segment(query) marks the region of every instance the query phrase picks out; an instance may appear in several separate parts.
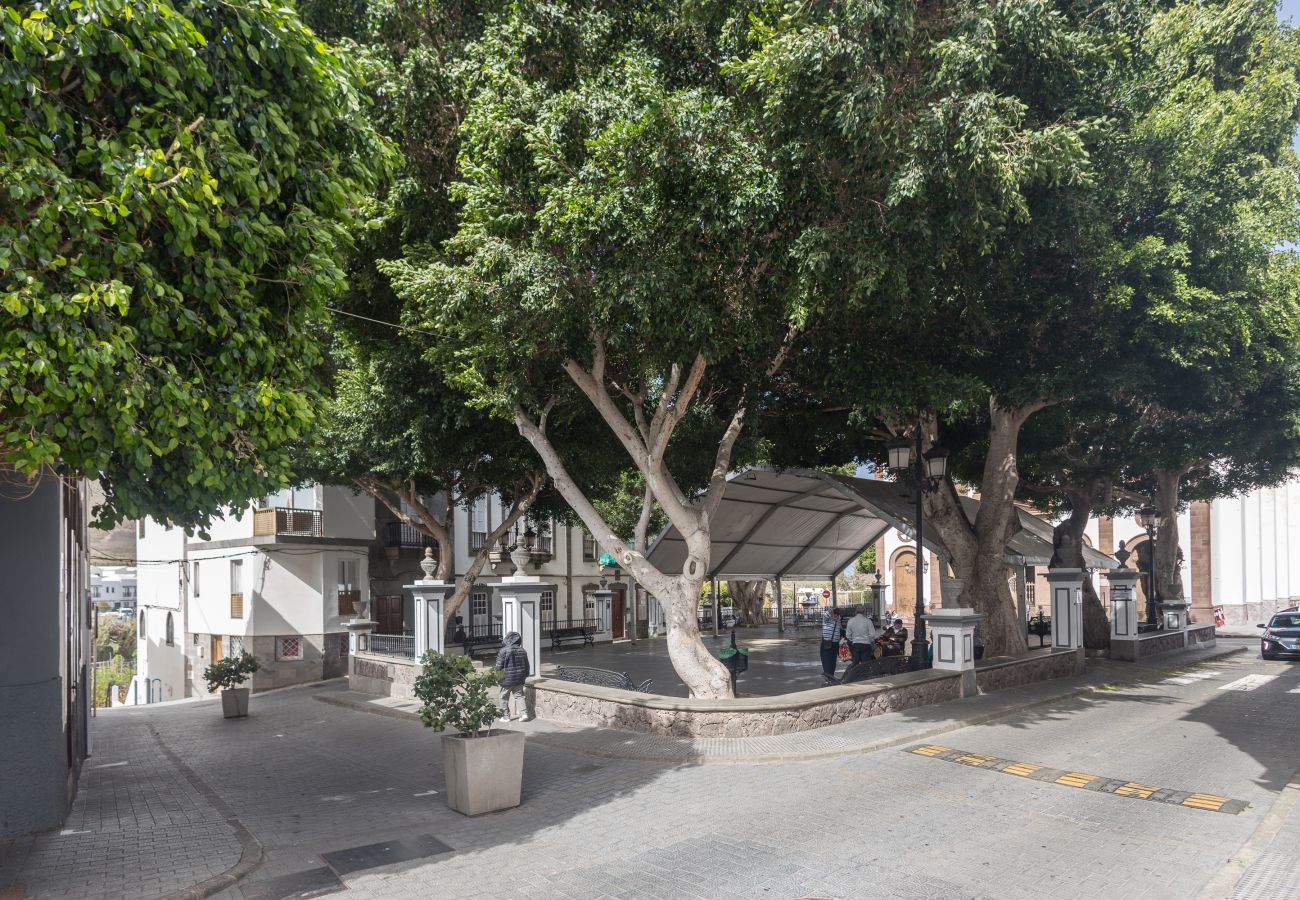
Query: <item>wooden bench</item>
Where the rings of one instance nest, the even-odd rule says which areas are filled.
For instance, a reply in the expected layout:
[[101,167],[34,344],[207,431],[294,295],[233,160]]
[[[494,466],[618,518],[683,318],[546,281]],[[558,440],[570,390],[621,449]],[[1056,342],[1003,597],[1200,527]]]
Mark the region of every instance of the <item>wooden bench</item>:
[[466,635],[461,642],[466,656],[471,656],[479,648],[493,649],[502,647],[502,637],[500,633],[490,634]]
[[553,650],[559,650],[564,641],[578,641],[585,645],[594,645],[594,628],[583,626],[575,626],[571,627],[554,628],[549,632]]
[[620,689],[644,693],[648,693],[653,681],[649,679],[639,684],[634,683],[627,674],[596,668],[559,666],[554,677],[558,679],[572,682]]

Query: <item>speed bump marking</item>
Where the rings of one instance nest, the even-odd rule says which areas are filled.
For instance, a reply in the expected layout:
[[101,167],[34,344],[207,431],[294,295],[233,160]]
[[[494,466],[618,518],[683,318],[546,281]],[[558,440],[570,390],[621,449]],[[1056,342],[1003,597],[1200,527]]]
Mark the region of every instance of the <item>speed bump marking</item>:
[[919,755],[930,756],[935,756],[944,753],[949,752],[949,748],[935,745],[930,745],[913,748],[911,751]]
[[1094,792],[1194,809],[1238,815],[1250,805],[1245,801],[1211,794],[1182,791],[1084,773],[1053,769],[1035,764],[1017,761],[935,745],[922,744],[903,749],[908,753],[956,763],[971,768],[988,769],[1016,776]]

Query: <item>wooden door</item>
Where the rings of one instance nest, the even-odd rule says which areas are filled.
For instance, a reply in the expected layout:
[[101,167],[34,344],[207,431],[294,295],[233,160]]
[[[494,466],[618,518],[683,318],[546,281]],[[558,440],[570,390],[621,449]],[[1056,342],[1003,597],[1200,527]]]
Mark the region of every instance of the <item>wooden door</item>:
[[210,650],[211,662],[214,663],[224,658],[223,647],[223,638],[219,635],[211,635]]
[[625,627],[625,604],[626,590],[625,586],[615,585],[611,588],[611,599],[612,635],[615,640],[624,637]]
[[898,553],[894,560],[891,573],[891,582],[894,594],[894,616],[908,615],[915,609],[916,597],[916,555],[912,550]]
[[403,633],[402,602],[402,595],[382,595],[375,598],[376,602],[375,617],[377,624],[377,633],[384,634],[398,635]]

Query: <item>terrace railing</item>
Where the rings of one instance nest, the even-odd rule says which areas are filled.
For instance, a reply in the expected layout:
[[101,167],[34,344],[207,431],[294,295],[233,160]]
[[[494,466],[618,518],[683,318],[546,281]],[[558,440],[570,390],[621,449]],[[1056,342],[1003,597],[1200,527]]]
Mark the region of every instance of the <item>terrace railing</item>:
[[253,536],[285,535],[317,537],[323,536],[323,518],[321,510],[279,507],[273,507],[254,510],[253,523]]

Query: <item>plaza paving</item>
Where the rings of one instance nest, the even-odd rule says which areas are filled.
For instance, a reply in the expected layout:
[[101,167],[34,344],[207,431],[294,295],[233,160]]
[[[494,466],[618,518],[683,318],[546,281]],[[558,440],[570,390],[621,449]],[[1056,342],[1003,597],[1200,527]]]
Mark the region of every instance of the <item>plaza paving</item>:
[[[444,808],[437,736],[410,720],[315,700],[346,693],[341,682],[255,696],[249,719],[224,721],[214,700],[105,712],[96,722],[96,755],[87,764],[76,808],[64,830],[0,845],[0,897],[136,897],[176,894],[198,884],[224,898],[280,897],[333,888],[360,897],[1069,897],[1292,896],[1300,810],[1291,783],[1300,764],[1300,668],[1239,653],[1179,671],[1105,663],[1085,678],[1042,685],[996,695],[1000,714],[970,726],[954,704],[880,717],[875,725],[899,737],[895,746],[806,759],[720,765],[591,755],[547,744],[541,729],[528,748],[521,808],[468,820]],[[1245,801],[1244,811],[1230,814],[1052,783],[911,752],[905,737],[942,721],[952,726],[924,743],[1039,766]],[[589,744],[627,742],[625,733],[590,730]],[[1116,666],[1139,679],[1099,688]]]
[[[819,651],[820,631],[812,626],[788,627],[782,635],[775,626],[755,628],[737,628],[736,645],[749,649],[750,669],[739,678],[738,688],[742,694],[767,696],[822,687]],[[553,651],[544,642],[540,672],[546,674],[549,666],[586,666],[625,672],[636,684],[650,678],[653,682],[652,691],[657,694],[686,697],[688,693],[672,666],[664,639],[645,639],[634,642],[603,643],[590,646],[567,646]],[[730,645],[731,631],[724,631],[716,638],[707,630],[704,635],[704,643],[714,654]]]

